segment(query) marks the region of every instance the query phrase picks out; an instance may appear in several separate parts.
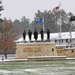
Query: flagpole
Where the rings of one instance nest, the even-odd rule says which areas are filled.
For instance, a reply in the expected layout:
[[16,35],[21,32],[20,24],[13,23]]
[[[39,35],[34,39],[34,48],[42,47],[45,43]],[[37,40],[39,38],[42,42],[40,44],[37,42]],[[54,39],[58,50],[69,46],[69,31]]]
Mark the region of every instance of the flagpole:
[[[61,46],[62,42],[62,33],[61,35],[62,31],[62,27],[61,29],[62,22],[61,17],[61,11],[60,14],[60,28],[59,39],[60,39],[59,43]],[[61,10],[61,3],[59,3],[59,10]]]
[[44,15],[43,18],[43,32],[45,30],[44,25]]

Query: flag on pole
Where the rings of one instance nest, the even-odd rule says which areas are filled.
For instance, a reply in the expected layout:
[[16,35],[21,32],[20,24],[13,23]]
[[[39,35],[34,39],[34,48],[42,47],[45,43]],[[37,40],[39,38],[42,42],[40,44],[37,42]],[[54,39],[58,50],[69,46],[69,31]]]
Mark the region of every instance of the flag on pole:
[[41,23],[43,23],[43,19],[41,18],[36,19],[36,23],[35,21],[36,24]]
[[52,10],[53,14],[54,13],[59,11],[59,6],[58,6],[54,8]]
[[71,16],[70,21],[75,21],[75,16]]

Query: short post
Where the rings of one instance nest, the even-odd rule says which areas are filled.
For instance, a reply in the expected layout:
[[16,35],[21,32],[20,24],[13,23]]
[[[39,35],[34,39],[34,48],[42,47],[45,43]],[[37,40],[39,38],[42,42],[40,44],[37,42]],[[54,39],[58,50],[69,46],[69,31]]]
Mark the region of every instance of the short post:
[[2,56],[2,61],[4,61],[4,56]]

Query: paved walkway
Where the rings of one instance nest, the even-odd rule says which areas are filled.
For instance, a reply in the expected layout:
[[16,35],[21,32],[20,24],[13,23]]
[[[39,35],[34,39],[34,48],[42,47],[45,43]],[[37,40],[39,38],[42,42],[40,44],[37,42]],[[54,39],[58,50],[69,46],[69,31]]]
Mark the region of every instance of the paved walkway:
[[29,59],[15,59],[15,57],[12,58],[8,58],[3,60],[1,59],[0,58],[0,62],[7,61],[11,61],[9,62],[14,61],[24,61]]
[[15,54],[7,54],[7,58],[6,60],[3,54],[0,54],[0,61],[14,61],[15,59]]
[[[3,61],[25,61],[29,59],[15,59],[15,54],[9,54],[7,55],[7,59],[4,58],[4,55],[2,55],[0,54],[0,62],[3,62]],[[66,58],[67,60],[75,60],[75,58]],[[3,57],[3,58],[2,57]]]

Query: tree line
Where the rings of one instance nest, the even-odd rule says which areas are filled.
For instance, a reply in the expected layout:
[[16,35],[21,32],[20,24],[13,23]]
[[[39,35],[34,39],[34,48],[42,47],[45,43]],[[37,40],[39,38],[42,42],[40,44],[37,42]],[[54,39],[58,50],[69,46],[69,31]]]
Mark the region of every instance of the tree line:
[[[24,29],[27,33],[29,29],[30,29],[33,33],[36,28],[38,32],[39,31],[40,31],[41,28],[43,28],[43,23],[39,23],[37,24],[35,23],[37,18],[38,16],[38,18],[43,17],[44,17],[44,28],[45,26],[44,34],[46,31],[48,27],[51,33],[59,32],[60,30],[60,13],[61,15],[61,21],[62,25],[61,26],[62,32],[66,32],[70,31],[71,23],[69,20],[71,16],[72,16],[74,15],[70,12],[71,13],[66,13],[65,10],[62,9],[60,12],[54,13],[53,13],[50,11],[44,10],[46,11],[42,12],[39,10],[38,10],[36,14],[35,12],[35,16],[33,21],[31,22],[30,23],[30,19],[29,19],[24,16],[22,17],[21,21],[16,19],[17,20],[13,21],[13,26],[14,24],[15,28],[19,30],[19,37],[21,37],[21,35],[23,32]],[[74,27],[73,26],[72,31],[74,31]]]

